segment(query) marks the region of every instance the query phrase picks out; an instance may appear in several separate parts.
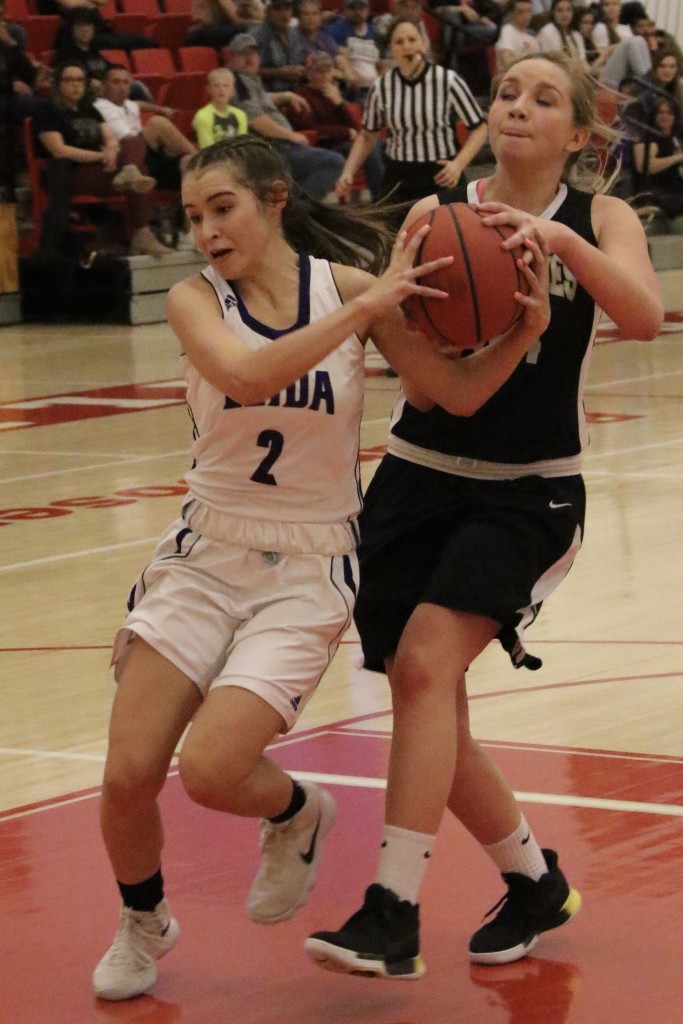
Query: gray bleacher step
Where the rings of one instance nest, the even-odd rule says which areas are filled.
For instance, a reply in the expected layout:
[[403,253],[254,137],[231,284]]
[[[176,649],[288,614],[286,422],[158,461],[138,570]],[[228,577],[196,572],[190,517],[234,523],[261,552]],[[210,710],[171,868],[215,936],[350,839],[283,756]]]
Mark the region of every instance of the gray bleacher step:
[[667,235],[648,236],[648,244],[653,265],[656,271],[664,271],[683,268],[683,235]]

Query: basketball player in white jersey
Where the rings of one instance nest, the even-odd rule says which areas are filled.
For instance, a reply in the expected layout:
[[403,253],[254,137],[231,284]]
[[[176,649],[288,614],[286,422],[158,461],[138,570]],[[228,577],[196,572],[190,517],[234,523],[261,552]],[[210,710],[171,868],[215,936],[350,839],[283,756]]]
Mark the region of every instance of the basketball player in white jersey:
[[420,275],[450,262],[450,256],[414,269],[412,265],[423,232],[396,242],[388,269],[379,279],[361,267],[386,264],[394,240],[375,214],[325,207],[298,192],[275,148],[253,136],[243,136],[205,148],[188,162],[183,183],[183,201],[198,247],[210,264],[202,274],[174,285],[168,296],[168,320],[179,340],[194,435],[188,499],[130,594],[128,616],[115,644],[116,688],[101,806],[102,832],[123,903],[119,932],[93,974],[94,993],[108,1000],[128,999],[150,989],[156,978],[156,960],[174,947],[180,930],[164,899],[161,865],[163,834],[157,801],[172,755],[189,724],[179,758],[179,775],[190,798],[209,808],[263,819],[261,865],[246,902],[251,919],[265,923],[285,920],[306,902],[336,810],[331,795],[308,783],[297,783],[262,753],[273,738],[292,727],[317,686],[351,620],[357,586],[356,521],[361,505],[358,455],[364,379],[363,344],[369,335],[396,369],[454,413],[470,414],[503,383],[548,321],[547,255],[532,233],[521,266],[530,287],[522,319],[508,334],[464,365],[446,358],[406,329],[398,306],[410,294],[446,296],[419,283]]
[[469,958],[479,964],[501,964],[522,958],[533,948],[541,933],[569,921],[580,907],[580,896],[566,881],[554,850],[541,849],[512,791],[487,753],[470,735],[465,670],[497,636],[519,666],[539,667],[524,651],[521,634],[568,571],[582,541],[585,499],[580,457],[588,439],[581,396],[601,308],[628,338],[653,339],[659,334],[664,310],[643,229],[634,211],[623,200],[596,193],[604,184],[581,158],[595,129],[595,84],[578,63],[558,54],[521,58],[501,74],[489,113],[490,142],[497,162],[492,177],[421,200],[409,211],[407,225],[440,203],[476,203],[485,223],[514,227],[503,248],[518,246],[533,230],[542,235],[550,253],[550,323],[495,396],[470,418],[454,416],[407,382],[394,410],[388,450],[368,490],[361,524],[361,584],[355,614],[367,667],[388,671],[392,687],[394,718],[384,829],[376,882],[368,888],[363,906],[337,931],[318,932],[306,941],[307,952],[324,967],[352,973],[398,978],[418,977],[424,970],[419,947],[418,895],[444,810],[447,806],[487,852],[508,887],[497,914],[474,934],[469,945]]

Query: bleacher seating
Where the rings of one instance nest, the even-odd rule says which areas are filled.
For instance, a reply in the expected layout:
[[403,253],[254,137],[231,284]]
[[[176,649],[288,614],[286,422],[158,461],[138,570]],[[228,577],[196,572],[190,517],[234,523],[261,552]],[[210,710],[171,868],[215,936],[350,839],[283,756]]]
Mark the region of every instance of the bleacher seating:
[[26,50],[31,54],[35,55],[47,50],[53,50],[61,23],[61,18],[56,15],[32,15],[21,19],[21,23],[26,31],[27,35]]
[[175,51],[184,45],[188,30],[193,23],[190,13],[161,13],[153,24],[152,33],[160,47]]
[[196,46],[192,47],[180,47],[177,51],[177,57],[179,69],[186,72],[202,72],[207,73],[211,70],[219,66],[219,58],[216,50],[210,47],[202,46]]

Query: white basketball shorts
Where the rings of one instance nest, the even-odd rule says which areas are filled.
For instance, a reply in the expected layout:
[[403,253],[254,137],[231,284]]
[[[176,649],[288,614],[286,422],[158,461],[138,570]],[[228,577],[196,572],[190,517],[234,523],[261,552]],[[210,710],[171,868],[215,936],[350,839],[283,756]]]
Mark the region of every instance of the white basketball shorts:
[[216,686],[238,686],[256,693],[279,712],[289,730],[316,689],[352,619],[358,580],[356,553],[342,555],[290,554],[254,550],[211,540],[194,532],[179,518],[161,540],[154,555],[131,591],[128,604],[129,613],[115,640],[112,659],[118,680],[129,643],[136,634],[181,670],[205,695]]

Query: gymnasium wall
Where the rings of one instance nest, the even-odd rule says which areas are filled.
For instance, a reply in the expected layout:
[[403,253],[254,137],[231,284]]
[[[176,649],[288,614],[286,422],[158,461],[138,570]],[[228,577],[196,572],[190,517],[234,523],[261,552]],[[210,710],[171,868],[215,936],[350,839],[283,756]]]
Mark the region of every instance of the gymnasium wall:
[[645,0],[645,6],[648,13],[654,20],[659,28],[663,28],[675,36],[679,44],[683,45],[683,0]]

